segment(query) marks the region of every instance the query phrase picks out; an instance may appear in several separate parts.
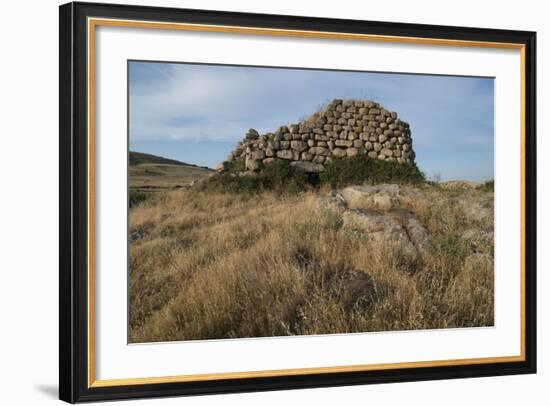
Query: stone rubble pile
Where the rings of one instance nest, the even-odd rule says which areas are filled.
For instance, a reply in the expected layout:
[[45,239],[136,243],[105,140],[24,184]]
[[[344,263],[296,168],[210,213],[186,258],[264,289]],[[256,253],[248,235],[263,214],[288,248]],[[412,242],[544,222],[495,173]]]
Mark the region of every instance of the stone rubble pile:
[[246,172],[252,173],[277,160],[289,160],[291,164],[311,173],[323,173],[326,164],[332,160],[362,155],[366,158],[412,164],[415,158],[409,124],[399,119],[397,113],[386,110],[376,102],[365,100],[347,100],[335,99],[317,113],[299,123],[281,127],[274,132],[261,135],[254,129],[250,129],[225,161],[216,166],[219,172],[223,172],[231,161],[243,160]]

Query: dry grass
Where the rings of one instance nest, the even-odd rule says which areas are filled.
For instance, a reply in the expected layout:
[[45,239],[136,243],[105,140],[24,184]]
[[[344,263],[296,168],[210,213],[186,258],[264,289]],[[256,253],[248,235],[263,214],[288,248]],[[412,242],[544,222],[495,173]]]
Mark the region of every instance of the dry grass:
[[[129,279],[130,341],[137,342],[336,333],[483,326],[493,325],[493,262],[475,259],[492,258],[492,214],[487,218],[475,218],[475,208],[491,198],[491,194],[480,190],[452,191],[430,188],[425,190],[423,196],[401,202],[427,227],[432,246],[412,273],[401,269],[399,253],[378,250],[360,233],[343,228],[339,215],[317,212],[315,203],[316,191],[287,196],[264,193],[253,196],[196,192],[192,190],[181,190],[163,193],[132,208],[130,212],[130,275]],[[466,240],[461,236],[468,230],[480,238]]]
[[129,186],[131,191],[140,191],[165,190],[188,186],[191,182],[206,178],[214,173],[214,171],[199,167],[159,163],[143,163],[129,166]]

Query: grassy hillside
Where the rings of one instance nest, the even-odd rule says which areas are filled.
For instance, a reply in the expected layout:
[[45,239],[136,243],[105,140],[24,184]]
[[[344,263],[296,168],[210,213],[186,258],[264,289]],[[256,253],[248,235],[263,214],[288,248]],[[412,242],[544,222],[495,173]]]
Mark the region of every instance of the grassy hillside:
[[208,168],[189,164],[148,154],[134,152],[130,152],[129,180],[130,206],[153,196],[155,192],[161,192],[176,189],[190,187],[193,183],[212,175],[214,171]]
[[[129,295],[130,342],[137,342],[336,333],[483,326],[493,325],[493,194],[482,189],[448,190],[439,187],[386,185],[380,193],[361,187],[346,188],[336,193],[327,188],[283,195],[268,191],[252,194],[189,190],[182,189],[158,194],[130,209]],[[380,244],[380,237],[391,235],[390,245]]]
[[131,166],[143,164],[160,164],[177,165],[181,165],[191,167],[198,167],[206,169],[210,168],[202,166],[202,167],[192,164],[185,163],[177,160],[162,157],[150,154],[132,151],[129,151],[129,165]]

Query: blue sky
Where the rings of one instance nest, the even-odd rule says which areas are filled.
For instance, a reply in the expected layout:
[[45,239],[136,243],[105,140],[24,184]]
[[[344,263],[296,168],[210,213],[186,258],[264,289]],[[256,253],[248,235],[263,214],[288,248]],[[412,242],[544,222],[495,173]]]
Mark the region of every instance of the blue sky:
[[189,163],[213,167],[225,158],[249,128],[255,128],[261,133],[275,130],[280,125],[294,123],[306,117],[334,98],[359,98],[377,101],[389,110],[397,112],[400,118],[410,124],[417,164],[430,178],[439,174],[442,180],[459,179],[481,181],[493,179],[494,83],[492,78],[455,77],[447,76],[270,68],[143,62],[131,61],[129,65],[129,101],[130,149],[176,159]]

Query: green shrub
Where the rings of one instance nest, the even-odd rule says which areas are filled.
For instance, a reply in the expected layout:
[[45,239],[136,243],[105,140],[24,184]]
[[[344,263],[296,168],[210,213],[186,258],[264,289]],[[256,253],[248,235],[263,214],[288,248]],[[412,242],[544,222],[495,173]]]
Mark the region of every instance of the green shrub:
[[423,174],[415,165],[402,164],[374,159],[367,159],[364,155],[350,158],[335,160],[325,165],[325,171],[319,175],[307,173],[300,169],[290,165],[291,161],[281,160],[262,166],[253,176],[238,176],[244,169],[244,163],[240,160],[229,163],[224,172],[212,176],[199,184],[197,189],[203,191],[228,192],[237,193],[244,192],[248,193],[268,191],[274,191],[280,193],[295,193],[305,190],[317,188],[322,185],[327,184],[334,188],[341,187],[352,184],[393,182],[391,183],[418,183],[426,181]]
[[368,183],[372,184],[383,183],[412,183],[412,184],[425,182],[425,177],[415,164],[401,164],[397,162],[384,161],[376,159],[365,159],[365,156],[358,156],[345,159],[334,160],[325,166],[325,170],[321,175],[320,179],[322,184],[328,184],[334,188],[341,187],[352,184],[357,184]]
[[245,167],[238,161],[233,162],[223,173],[216,174],[198,184],[198,189],[204,191],[243,193],[241,192],[251,193],[267,191],[274,191],[280,193],[296,193],[319,185],[319,176],[314,174],[309,174],[301,170],[290,165],[290,161],[279,160],[267,165],[263,165],[255,175],[251,176],[239,176],[239,174]]

